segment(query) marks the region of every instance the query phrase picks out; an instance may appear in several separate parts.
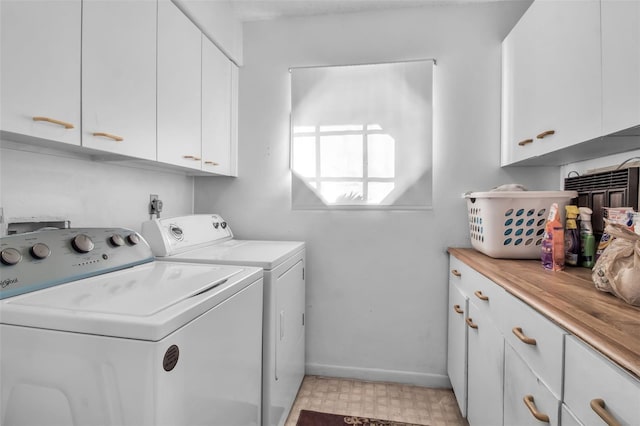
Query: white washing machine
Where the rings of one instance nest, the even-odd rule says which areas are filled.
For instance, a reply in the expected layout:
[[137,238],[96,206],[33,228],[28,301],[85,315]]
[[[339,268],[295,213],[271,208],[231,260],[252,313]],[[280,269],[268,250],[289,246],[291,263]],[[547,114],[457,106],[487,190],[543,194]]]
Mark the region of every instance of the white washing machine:
[[146,241],[133,231],[117,228],[85,228],[43,231],[0,238],[0,424],[5,426],[20,425],[149,425],[258,425],[261,421],[262,272],[259,268],[156,261]]
[[264,268],[263,362],[262,403],[262,425],[283,425],[292,406],[304,376],[305,364],[305,242],[278,241],[235,240],[229,226],[223,218],[215,214],[202,214],[152,220],[142,224],[142,233],[149,243],[155,255],[161,260],[184,261],[211,264],[244,265]]

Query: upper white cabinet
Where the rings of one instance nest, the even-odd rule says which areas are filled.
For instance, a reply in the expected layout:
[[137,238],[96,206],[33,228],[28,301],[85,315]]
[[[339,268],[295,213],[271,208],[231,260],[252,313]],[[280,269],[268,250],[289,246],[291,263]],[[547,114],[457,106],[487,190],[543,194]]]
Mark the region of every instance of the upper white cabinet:
[[502,166],[512,164],[550,152],[559,150],[602,135],[602,111],[600,19],[600,0],[586,0],[581,1],[535,1],[503,42]]
[[150,160],[156,160],[156,25],[157,5],[155,1],[136,1],[118,2],[103,0],[84,1],[82,16],[82,119],[83,125],[82,146]]
[[624,0],[602,0],[601,7],[602,37],[602,52],[603,118],[603,134],[609,134],[640,125],[640,2]]
[[157,113],[157,161],[201,170],[202,161],[201,142],[201,31],[169,0],[159,0],[158,7]]
[[76,145],[80,145],[80,87],[81,57],[81,0],[55,1],[31,1],[3,0],[0,4],[1,26],[1,131]]
[[232,107],[235,103],[231,101],[237,97],[237,90],[234,94],[233,76],[237,71],[237,67],[207,38],[203,34],[202,39],[202,169],[208,172],[224,175],[236,175],[236,132],[232,130],[233,126]]

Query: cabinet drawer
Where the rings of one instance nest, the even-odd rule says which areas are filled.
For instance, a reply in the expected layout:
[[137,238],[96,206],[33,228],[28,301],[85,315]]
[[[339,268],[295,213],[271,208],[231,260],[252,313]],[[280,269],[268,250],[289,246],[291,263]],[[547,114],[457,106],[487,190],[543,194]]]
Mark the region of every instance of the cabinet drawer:
[[507,343],[505,347],[505,373],[504,396],[504,425],[527,425],[538,426],[543,423],[548,423],[553,426],[559,425],[560,402],[538,378],[511,346]]
[[449,256],[449,284],[458,288],[464,295],[468,297],[471,288],[469,284],[474,276],[478,274],[478,273],[458,259],[453,256]]
[[612,416],[619,424],[636,424],[640,418],[640,381],[614,364],[598,353],[585,345],[573,336],[567,336],[565,348],[566,352],[565,361],[565,383],[564,402],[581,423],[591,425],[604,424],[601,416],[596,411]]
[[498,325],[498,320],[503,314],[498,310],[501,304],[500,299],[506,296],[505,291],[499,286],[478,272],[474,272],[473,279],[464,284],[470,289],[468,294],[469,302],[474,304],[480,312],[487,315],[487,317]]
[[563,362],[563,351],[565,331],[537,312],[532,308],[515,297],[505,292],[504,297],[497,299],[496,308],[500,313],[500,326],[505,339],[516,351],[533,371],[546,385],[559,400],[562,396]]

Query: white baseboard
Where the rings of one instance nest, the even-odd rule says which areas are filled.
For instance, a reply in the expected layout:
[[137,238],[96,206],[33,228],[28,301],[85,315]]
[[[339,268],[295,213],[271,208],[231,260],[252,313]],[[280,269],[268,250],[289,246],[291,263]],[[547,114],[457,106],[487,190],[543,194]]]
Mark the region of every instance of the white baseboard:
[[305,368],[306,374],[330,377],[347,378],[368,381],[374,381],[398,383],[414,385],[433,388],[451,388],[451,384],[448,376],[444,375],[392,370],[372,369],[356,367],[351,367],[306,363]]

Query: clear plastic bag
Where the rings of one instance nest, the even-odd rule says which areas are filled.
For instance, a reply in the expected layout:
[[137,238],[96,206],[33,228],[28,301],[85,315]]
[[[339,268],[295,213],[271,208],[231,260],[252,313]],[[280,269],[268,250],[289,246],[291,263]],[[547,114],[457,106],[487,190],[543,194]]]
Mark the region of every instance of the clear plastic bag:
[[598,290],[612,293],[631,305],[640,306],[640,236],[629,229],[624,225],[608,223],[604,231],[614,238],[609,244],[598,259],[592,271],[592,278]]

